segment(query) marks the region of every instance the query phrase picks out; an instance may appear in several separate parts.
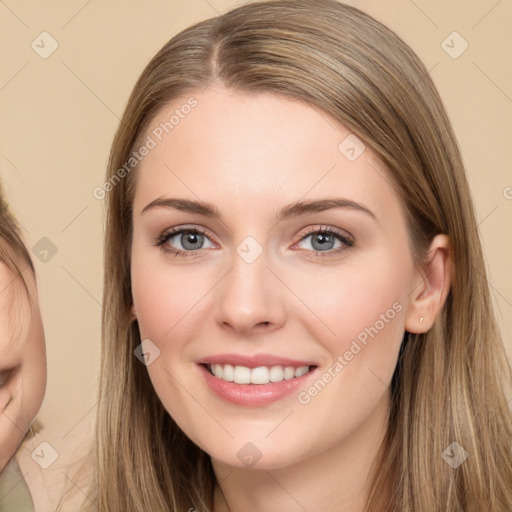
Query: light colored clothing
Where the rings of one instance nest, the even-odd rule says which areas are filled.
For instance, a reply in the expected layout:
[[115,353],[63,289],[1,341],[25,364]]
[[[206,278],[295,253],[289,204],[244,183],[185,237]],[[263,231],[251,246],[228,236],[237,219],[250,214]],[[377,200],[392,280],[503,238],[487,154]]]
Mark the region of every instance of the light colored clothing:
[[0,475],[0,512],[34,512],[34,506],[33,501],[26,483],[15,457],[13,456]]

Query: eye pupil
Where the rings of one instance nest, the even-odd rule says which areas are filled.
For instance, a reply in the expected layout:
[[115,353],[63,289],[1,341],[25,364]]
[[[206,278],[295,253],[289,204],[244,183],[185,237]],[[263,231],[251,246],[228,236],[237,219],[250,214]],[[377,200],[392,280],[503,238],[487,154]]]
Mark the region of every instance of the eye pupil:
[[[185,255],[203,250],[204,239],[210,239],[207,235],[196,229],[182,229],[173,231],[158,238],[156,245],[160,246],[169,241],[169,245],[173,247],[172,240],[182,246],[182,248],[164,249],[175,254]],[[337,239],[343,247],[336,252],[338,252],[345,247],[351,247],[353,243],[341,235],[329,229],[320,229],[308,233],[302,240],[310,239],[310,245],[314,251],[331,253],[335,247]]]
[[[333,247],[328,247],[327,248],[328,244],[333,244],[334,241],[332,236],[329,234],[321,233],[317,233],[313,238],[312,242],[312,246],[316,249],[321,249],[331,248]],[[320,245],[317,247],[315,247],[315,243],[317,243]]]
[[[188,249],[193,250],[200,248],[202,240],[203,235],[201,233],[193,232],[183,232],[181,236],[181,242],[184,248]],[[200,247],[196,247],[197,244]]]

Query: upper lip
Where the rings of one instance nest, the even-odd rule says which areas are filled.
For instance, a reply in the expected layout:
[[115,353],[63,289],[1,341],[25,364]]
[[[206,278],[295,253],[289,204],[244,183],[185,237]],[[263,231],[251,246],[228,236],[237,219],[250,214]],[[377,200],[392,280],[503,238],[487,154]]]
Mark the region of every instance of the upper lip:
[[317,366],[313,361],[293,359],[276,355],[262,353],[249,355],[239,354],[217,354],[205,357],[197,361],[197,364],[229,364],[235,366],[244,366],[250,368],[254,368],[262,366],[277,366],[290,367]]

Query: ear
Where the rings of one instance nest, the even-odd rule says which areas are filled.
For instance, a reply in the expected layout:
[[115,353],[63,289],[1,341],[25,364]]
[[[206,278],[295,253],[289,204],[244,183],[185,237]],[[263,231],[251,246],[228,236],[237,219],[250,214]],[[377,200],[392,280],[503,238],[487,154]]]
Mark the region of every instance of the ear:
[[443,307],[450,289],[454,274],[453,252],[450,239],[446,234],[435,235],[430,246],[422,272],[415,274],[406,316],[405,328],[407,332],[416,333],[427,332],[433,325],[437,316]]
[[135,319],[137,316],[135,308],[136,307],[132,304],[130,311],[131,315],[131,319]]

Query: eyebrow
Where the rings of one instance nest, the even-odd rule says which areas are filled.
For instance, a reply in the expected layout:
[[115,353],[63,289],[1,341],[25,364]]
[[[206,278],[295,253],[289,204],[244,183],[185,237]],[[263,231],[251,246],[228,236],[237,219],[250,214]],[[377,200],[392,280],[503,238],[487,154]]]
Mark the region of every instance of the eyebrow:
[[[306,201],[299,201],[288,205],[282,208],[276,215],[276,222],[310,213],[320,212],[335,208],[346,208],[362,212],[370,216],[378,222],[377,216],[368,208],[362,204],[346,198],[329,198],[325,199]],[[179,198],[160,197],[152,201],[142,209],[141,214],[153,208],[170,208],[223,221],[222,216],[215,205],[205,202]]]

